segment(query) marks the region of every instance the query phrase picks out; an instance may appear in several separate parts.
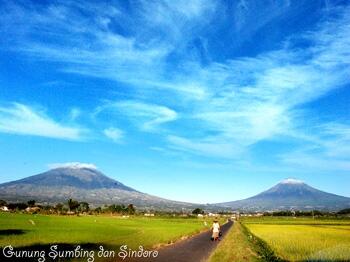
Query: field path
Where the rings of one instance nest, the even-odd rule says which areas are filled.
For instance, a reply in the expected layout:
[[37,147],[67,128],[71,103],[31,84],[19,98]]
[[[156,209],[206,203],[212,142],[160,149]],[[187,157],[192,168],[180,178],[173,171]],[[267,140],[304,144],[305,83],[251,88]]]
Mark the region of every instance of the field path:
[[[180,241],[172,245],[164,247],[158,250],[159,254],[157,258],[147,259],[145,258],[141,259],[129,260],[127,261],[143,262],[147,262],[151,261],[158,262],[200,262],[204,261],[209,257],[211,253],[216,247],[219,241],[214,242],[210,240],[211,236],[211,231],[209,230],[182,241]],[[226,234],[233,224],[233,222],[231,221],[221,227],[223,234],[221,238],[225,237]]]

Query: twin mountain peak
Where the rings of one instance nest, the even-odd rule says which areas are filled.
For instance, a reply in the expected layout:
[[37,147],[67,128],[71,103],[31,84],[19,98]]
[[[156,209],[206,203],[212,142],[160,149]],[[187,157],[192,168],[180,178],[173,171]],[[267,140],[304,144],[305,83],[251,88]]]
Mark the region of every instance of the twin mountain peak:
[[26,201],[34,199],[38,202],[52,204],[66,201],[70,198],[90,203],[95,205],[112,204],[127,204],[132,203],[137,206],[147,208],[152,208],[166,210],[180,210],[183,208],[191,208],[201,206],[208,209],[252,211],[291,210],[309,210],[316,209],[321,210],[336,211],[341,209],[350,207],[350,198],[324,192],[316,189],[299,180],[290,178],[286,179],[269,189],[255,196],[246,199],[209,205],[201,205],[170,200],[154,196],[140,192],[117,181],[105,175],[92,165],[72,164],[68,166],[57,167],[43,173],[7,183],[0,184],[0,199],[8,201]]

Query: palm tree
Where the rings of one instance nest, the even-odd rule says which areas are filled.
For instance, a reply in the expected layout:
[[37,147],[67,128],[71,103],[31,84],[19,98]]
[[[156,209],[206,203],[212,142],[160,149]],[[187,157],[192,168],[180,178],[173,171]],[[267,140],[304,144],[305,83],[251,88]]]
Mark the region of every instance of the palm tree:
[[68,205],[69,211],[76,210],[76,208],[80,207],[79,206],[79,202],[74,200],[70,198],[67,203]]

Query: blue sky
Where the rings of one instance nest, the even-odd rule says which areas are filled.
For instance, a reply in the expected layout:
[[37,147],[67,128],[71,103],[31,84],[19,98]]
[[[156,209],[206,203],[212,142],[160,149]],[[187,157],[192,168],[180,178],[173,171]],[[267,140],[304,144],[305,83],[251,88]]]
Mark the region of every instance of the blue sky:
[[74,162],[94,164],[107,175],[141,191],[171,199],[200,203],[228,201],[245,198],[264,190],[287,177],[294,177],[320,189],[350,197],[350,3],[346,1],[259,1],[242,0],[238,1],[163,1],[0,1],[0,165],[0,183],[43,172],[54,164]]

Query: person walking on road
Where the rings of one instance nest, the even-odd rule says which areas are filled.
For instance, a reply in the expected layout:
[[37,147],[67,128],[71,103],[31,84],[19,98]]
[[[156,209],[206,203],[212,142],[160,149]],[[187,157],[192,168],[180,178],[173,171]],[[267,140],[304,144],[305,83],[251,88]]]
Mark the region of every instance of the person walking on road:
[[215,241],[219,240],[220,227],[220,223],[219,225],[218,220],[215,219],[212,226],[212,240]]

